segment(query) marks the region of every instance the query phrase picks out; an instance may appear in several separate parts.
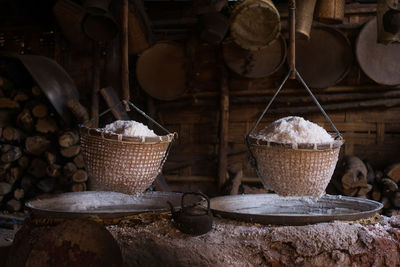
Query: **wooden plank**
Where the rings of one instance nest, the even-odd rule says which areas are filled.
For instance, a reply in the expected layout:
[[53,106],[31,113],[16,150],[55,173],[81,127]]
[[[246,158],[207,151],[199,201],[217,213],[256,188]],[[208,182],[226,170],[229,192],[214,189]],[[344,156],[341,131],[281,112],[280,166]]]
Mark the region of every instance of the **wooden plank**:
[[[251,122],[256,121],[264,109],[266,105],[232,105],[230,115],[230,121],[239,122],[245,122],[249,121]],[[323,115],[319,113],[309,114],[305,116],[302,114],[297,114],[298,116],[302,116],[314,122],[322,121],[322,122],[326,121]],[[333,112],[328,114],[334,122],[340,122],[338,121],[345,122],[345,112]],[[263,120],[266,121],[273,121],[286,116],[284,114],[272,115],[267,113]]]
[[400,118],[400,108],[398,107],[393,107],[395,108],[377,109],[370,110],[356,111],[348,111],[344,114],[346,114],[346,122],[362,121],[363,122],[381,122],[388,123],[386,122],[394,123],[398,122]]
[[122,105],[115,106],[121,101],[118,96],[114,89],[111,87],[101,88],[100,92],[107,105],[109,108],[113,108],[111,111],[114,116],[117,120],[130,120],[130,118],[126,111],[124,109]]
[[173,176],[168,175],[167,174],[166,179],[168,182],[216,182],[216,178],[215,177],[203,176],[190,176],[186,177],[178,176]]
[[227,178],[226,173],[227,175],[227,160],[229,132],[229,96],[228,77],[228,73],[226,69],[222,67],[221,79],[220,83],[220,114],[219,137],[219,150],[218,173],[218,185],[220,190],[226,182]]
[[205,108],[200,108],[198,107],[192,108],[188,108],[180,109],[172,109],[174,108],[159,110],[159,115],[164,124],[172,124],[191,123],[189,122],[196,123],[212,123],[216,124],[218,120],[218,114],[217,110],[211,109],[207,107]]
[[389,133],[392,132],[400,132],[400,123],[385,123],[385,132]]
[[385,138],[385,124],[381,122],[377,122],[376,125],[376,143],[379,144],[383,143]]

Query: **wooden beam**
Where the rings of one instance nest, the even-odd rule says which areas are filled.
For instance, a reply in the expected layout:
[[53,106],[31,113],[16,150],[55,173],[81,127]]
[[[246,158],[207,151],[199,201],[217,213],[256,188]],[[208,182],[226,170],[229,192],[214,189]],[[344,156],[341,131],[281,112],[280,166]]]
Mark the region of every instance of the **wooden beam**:
[[218,178],[218,184],[220,190],[227,180],[227,175],[228,155],[229,123],[229,99],[228,76],[228,72],[224,66],[221,70],[220,93],[220,123],[219,146],[219,155]]
[[[129,72],[129,57],[128,34],[128,19],[129,9],[128,0],[122,0],[122,6],[121,10],[122,14],[121,19],[121,56],[121,62],[122,96],[122,100],[130,100]],[[126,106],[127,110],[130,109]]]

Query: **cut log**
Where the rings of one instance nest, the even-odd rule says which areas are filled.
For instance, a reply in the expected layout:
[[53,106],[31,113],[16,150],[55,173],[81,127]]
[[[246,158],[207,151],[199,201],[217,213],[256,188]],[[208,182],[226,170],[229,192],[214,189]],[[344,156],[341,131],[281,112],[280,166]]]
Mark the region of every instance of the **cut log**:
[[3,153],[5,153],[10,150],[16,147],[14,146],[9,144],[5,144],[1,146],[0,147],[0,151]]
[[32,114],[37,118],[43,118],[47,116],[48,112],[48,107],[46,105],[42,104],[37,104],[39,105],[35,105],[32,109]]
[[6,175],[7,171],[11,166],[11,163],[0,163],[0,177],[4,177]]
[[77,170],[77,169],[76,165],[72,162],[69,162],[65,164],[63,168],[63,174],[66,176],[72,176]]
[[394,193],[390,199],[392,204],[395,208],[399,208],[400,210],[400,192],[398,191]]
[[13,100],[19,102],[24,102],[28,100],[29,98],[29,97],[26,93],[21,92],[19,93],[18,93],[14,96]]
[[389,196],[398,191],[398,187],[396,183],[392,180],[389,178],[383,178],[381,181],[382,191],[383,195],[388,196]]
[[24,130],[29,132],[33,130],[34,121],[32,116],[29,110],[28,109],[24,109],[17,117],[17,126]]
[[46,179],[42,179],[36,184],[37,188],[38,188],[45,193],[48,193],[54,190],[55,182],[53,178],[44,178]]
[[46,172],[48,176],[53,177],[59,177],[61,174],[61,166],[57,164],[53,164],[48,166]]
[[37,86],[33,86],[31,90],[32,94],[35,96],[40,96],[42,94],[42,90]]
[[380,201],[383,206],[384,209],[389,209],[391,206],[390,201],[388,197],[382,197],[381,201]]
[[377,184],[376,183],[373,187],[373,190],[371,194],[371,198],[376,201],[380,201],[382,194]]
[[357,197],[362,197],[366,198],[367,194],[372,190],[372,185],[368,184],[364,187],[360,187],[359,191],[357,193]]
[[77,167],[81,169],[85,168],[85,165],[84,160],[82,154],[80,154],[76,156],[73,161]]
[[77,144],[79,141],[79,135],[74,132],[67,132],[60,136],[58,142],[61,147],[66,148],[70,147]]
[[17,188],[14,192],[14,198],[17,200],[22,200],[20,199],[24,198],[24,189],[20,188]]
[[55,154],[48,151],[46,151],[45,154],[45,158],[48,164],[50,165],[55,164],[56,160],[56,156]]
[[89,114],[87,110],[84,106],[82,106],[78,100],[74,99],[70,99],[67,103],[68,108],[70,109],[76,119],[78,123],[82,123],[88,121],[89,119]]
[[33,177],[29,176],[24,176],[21,180],[21,186],[20,184],[21,188],[25,191],[23,192],[29,192],[31,189],[33,185],[33,179],[34,181]]
[[71,191],[74,192],[79,192],[86,191],[87,188],[86,183],[74,183],[72,186]]
[[362,160],[357,157],[353,156],[347,156],[344,160],[344,172],[341,179],[342,187],[342,193],[348,196],[354,196],[358,192],[358,188],[367,186],[367,169],[365,165]]
[[12,120],[16,112],[13,110],[0,110],[0,127],[4,128],[5,127],[10,125],[14,122]]
[[11,184],[3,182],[0,182],[0,195],[5,195],[11,192],[11,188],[12,188]]
[[22,152],[20,148],[15,146],[13,148],[2,154],[1,159],[1,161],[5,163],[12,162],[16,161],[17,160],[22,156]]
[[36,131],[40,132],[41,133],[53,133],[57,131],[58,129],[57,123],[56,122],[53,118],[49,117],[45,117],[47,118],[38,119],[38,120],[35,126]]
[[387,167],[384,172],[385,172],[387,176],[393,180],[393,181],[397,183],[400,182],[400,163],[395,163],[397,164],[393,164]]
[[1,97],[0,98],[0,108],[3,109],[19,109],[20,107],[19,103],[9,98]]
[[47,163],[41,159],[37,158],[33,159],[30,166],[27,172],[37,178],[45,177],[47,168]]
[[18,160],[18,165],[23,169],[24,169],[28,168],[30,163],[30,159],[29,157],[24,155],[25,156],[20,157]]
[[12,127],[9,126],[4,129],[2,134],[3,134],[4,139],[10,142],[16,141],[18,142],[23,138],[23,134],[19,129]]
[[364,160],[365,165],[367,169],[367,182],[371,184],[374,182],[375,178],[375,173],[372,166],[369,162],[365,162]]
[[378,170],[376,170],[375,173],[375,178],[376,182],[380,183],[382,179],[383,177],[384,179],[384,173],[382,171]]
[[72,178],[73,182],[78,183],[82,183],[87,181],[88,177],[87,172],[83,170],[78,170],[73,174]]
[[59,184],[64,186],[71,185],[72,181],[72,177],[70,176],[63,175],[58,178],[58,182]]
[[8,201],[6,205],[7,210],[11,212],[16,212],[20,211],[22,207],[22,203],[18,200],[14,199],[12,199]]
[[51,141],[47,140],[45,137],[39,136],[32,136],[34,137],[29,137],[26,139],[25,146],[26,151],[31,154],[36,155],[40,155],[44,153],[45,151],[49,150],[52,144],[51,145]]
[[13,184],[22,177],[23,171],[20,167],[14,167],[12,168],[11,168],[7,175],[6,180],[9,184]]
[[61,152],[61,155],[67,158],[71,158],[76,156],[78,155],[80,151],[80,147],[79,145],[75,145],[70,147],[61,149],[60,154]]

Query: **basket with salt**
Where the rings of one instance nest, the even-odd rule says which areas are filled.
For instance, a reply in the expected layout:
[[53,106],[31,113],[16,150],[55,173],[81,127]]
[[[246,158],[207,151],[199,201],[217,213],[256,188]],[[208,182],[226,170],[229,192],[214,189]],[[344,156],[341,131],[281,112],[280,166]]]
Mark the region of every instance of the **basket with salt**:
[[[136,195],[141,193],[147,189],[153,182],[161,170],[164,163],[167,157],[176,133],[171,133],[135,106],[130,102],[127,103],[164,131],[166,135],[159,136],[142,124],[134,121],[117,121],[108,125],[104,128],[91,128],[81,125],[80,129],[81,141],[81,149],[87,168],[89,176],[89,186],[91,190],[100,191],[113,191]],[[112,109],[110,108],[98,116],[100,117]]]
[[337,163],[340,148],[344,141],[341,135],[301,77],[296,71],[296,76],[306,89],[332,127],[336,132],[336,134],[329,134],[321,127],[300,117],[287,117],[276,121],[266,128],[262,130],[257,134],[253,134],[256,128],[289,77],[290,71],[281,85],[263,112],[254,126],[245,139],[250,155],[250,163],[256,170],[259,177],[267,189],[271,189],[281,196],[309,196],[320,197],[324,194]]

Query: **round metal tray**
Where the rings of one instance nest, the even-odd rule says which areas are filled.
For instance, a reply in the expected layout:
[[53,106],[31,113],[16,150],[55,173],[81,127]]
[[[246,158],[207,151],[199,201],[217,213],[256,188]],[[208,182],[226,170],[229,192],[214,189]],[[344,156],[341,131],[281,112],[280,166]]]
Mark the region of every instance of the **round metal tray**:
[[174,207],[179,207],[182,194],[169,192],[150,192],[137,197],[121,193],[114,192],[90,191],[78,192],[64,193],[50,198],[42,199],[37,199],[26,203],[26,206],[31,210],[33,215],[38,217],[57,218],[87,218],[91,217],[104,218],[118,218],[138,214],[152,212],[160,212],[170,210],[167,201],[172,203]]
[[249,194],[245,195],[240,195],[216,197],[211,199],[211,208],[216,215],[226,218],[249,222],[264,224],[295,225],[300,225],[338,220],[350,221],[368,218],[375,216],[383,207],[381,203],[371,200],[352,197],[340,196],[326,195],[318,199],[311,197],[300,197],[296,196],[290,197],[282,197],[275,194]]

